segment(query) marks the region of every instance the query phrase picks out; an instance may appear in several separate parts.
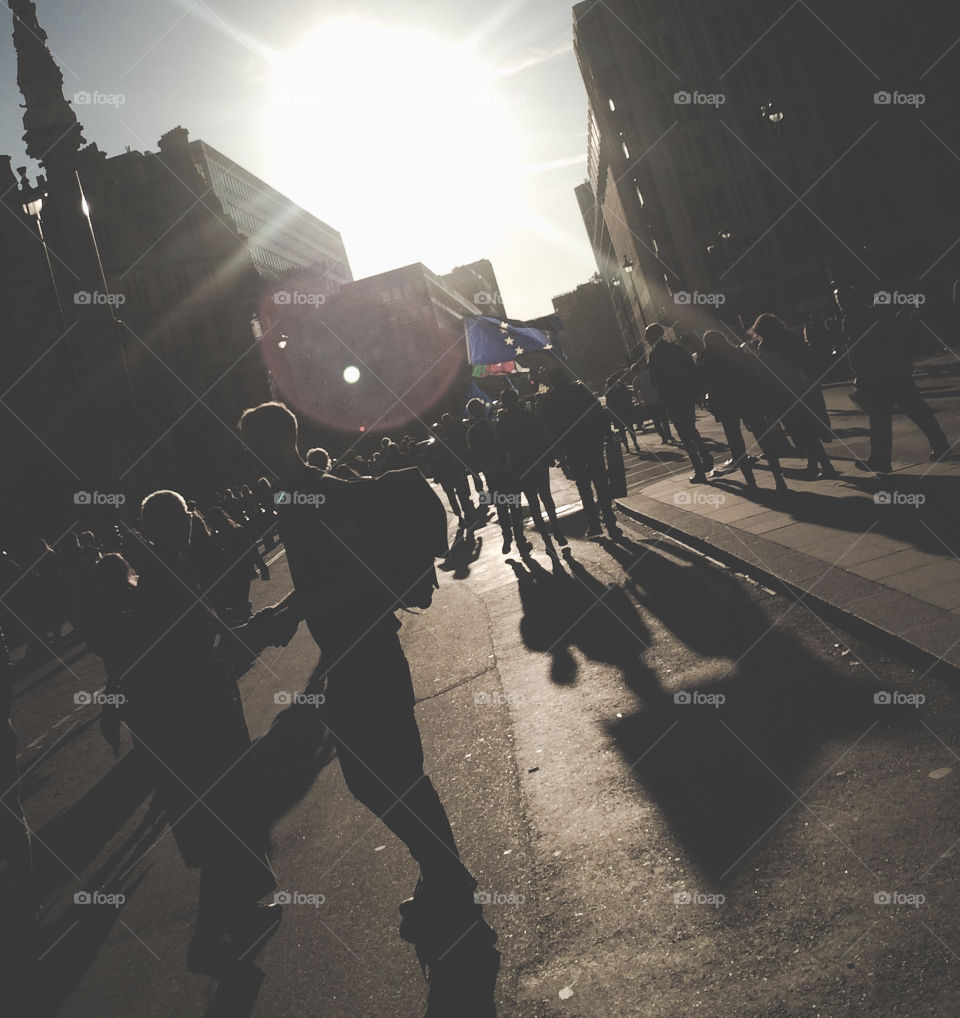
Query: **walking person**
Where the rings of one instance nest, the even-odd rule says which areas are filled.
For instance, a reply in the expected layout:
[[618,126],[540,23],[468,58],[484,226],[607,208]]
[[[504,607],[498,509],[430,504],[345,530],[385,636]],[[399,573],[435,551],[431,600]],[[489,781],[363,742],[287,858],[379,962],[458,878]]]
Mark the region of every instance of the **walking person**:
[[838,288],[834,297],[843,315],[843,330],[860,397],[869,415],[871,451],[867,461],[856,464],[859,469],[867,469],[879,474],[891,472],[892,464],[892,416],[895,409],[901,410],[924,434],[930,445],[930,461],[937,461],[949,452],[950,444],[932,410],[920,394],[912,377],[913,368],[903,330],[889,307],[868,305],[854,290]]
[[[149,494],[140,507],[145,540],[136,559],[138,576],[131,623],[100,619],[98,632],[123,636],[122,648],[108,642],[102,650],[110,669],[112,686],[126,698],[123,715],[136,741],[142,744],[175,839],[186,865],[200,869],[197,928],[188,957],[191,969],[212,972],[249,949],[277,925],[282,910],[256,902],[277,887],[266,853],[267,833],[254,814],[249,793],[233,768],[251,745],[234,671],[248,664],[269,640],[259,638],[264,618],[232,631],[205,601],[203,587],[191,557],[191,532],[194,522],[181,495],[171,490]],[[109,605],[122,613],[131,601],[123,582]],[[258,636],[255,650],[249,643]]]
[[545,429],[535,413],[522,409],[518,393],[513,389],[505,389],[502,395],[502,407],[498,420],[498,439],[503,455],[509,458],[511,468],[530,507],[534,524],[548,548],[550,547],[550,534],[543,519],[543,511],[545,508],[553,536],[562,547],[569,544],[560,527],[550,486],[549,468],[553,461],[550,449],[550,442]]
[[830,479],[839,477],[822,444],[824,424],[819,412],[822,397],[802,342],[791,333],[782,319],[772,314],[760,315],[749,332],[758,339],[757,355],[761,364],[767,368],[765,383],[774,413],[790,435],[798,449],[807,461],[805,476],[809,478]]
[[630,388],[626,385],[623,377],[612,376],[606,380],[606,407],[612,417],[614,431],[624,448],[624,452],[629,452],[628,435],[633,439],[634,450],[637,455],[641,453],[634,430],[635,408]]
[[757,489],[754,472],[746,448],[741,426],[745,424],[757,440],[774,476],[777,491],[784,492],[788,490],[784,480],[778,455],[767,436],[768,424],[762,397],[764,390],[759,381],[754,360],[731,343],[724,334],[716,330],[708,330],[703,337],[704,350],[699,356],[697,367],[701,374],[702,387],[706,393],[708,409],[723,428],[731,455],[731,469],[740,469],[748,489]]
[[604,441],[610,430],[609,418],[594,393],[571,373],[561,361],[555,360],[540,366],[541,380],[550,386],[550,391],[541,399],[541,412],[553,445],[554,455],[564,457],[576,484],[587,518],[586,537],[602,536],[601,519],[611,537],[621,536],[614,512],[604,457]]
[[423,748],[414,710],[415,699],[409,665],[397,634],[396,596],[364,562],[367,540],[359,520],[365,485],[324,474],[303,461],[298,450],[298,419],[280,403],[266,403],[245,411],[239,424],[246,444],[278,476],[282,489],[317,497],[278,506],[278,524],[295,589],[282,606],[304,620],[322,652],[321,667],[326,673],[326,721],[337,745],[342,774],[349,790],[404,842],[422,871],[413,897],[402,905],[401,937],[418,943],[430,962],[456,944],[476,946],[482,938],[488,947],[497,937],[482,921],[482,908],[473,900],[477,883],[462,862],[446,812],[424,768]]
[[520,488],[515,472],[510,469],[508,459],[497,436],[498,424],[486,418],[486,405],[478,397],[468,401],[467,410],[470,416],[470,423],[467,433],[468,451],[484,477],[488,493],[487,497],[495,507],[503,539],[502,554],[508,554],[514,540],[521,554],[529,551],[532,547],[524,535]]
[[665,412],[674,425],[694,468],[694,473],[690,478],[690,483],[707,483],[707,473],[713,469],[714,461],[696,427],[696,405],[702,395],[695,365],[691,356],[684,348],[666,339],[663,324],[651,323],[645,331],[645,340],[651,347],[648,359],[650,380],[657,392]]

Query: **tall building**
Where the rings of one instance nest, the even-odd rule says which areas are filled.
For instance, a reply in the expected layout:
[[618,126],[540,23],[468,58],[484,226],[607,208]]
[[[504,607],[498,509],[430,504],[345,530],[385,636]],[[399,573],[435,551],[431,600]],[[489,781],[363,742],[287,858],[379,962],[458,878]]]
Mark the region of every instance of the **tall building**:
[[605,379],[618,368],[624,367],[628,356],[623,344],[621,329],[611,303],[607,284],[598,277],[578,286],[573,291],[554,297],[552,301],[556,314],[561,318],[562,326],[555,343],[562,351],[570,368],[595,391],[602,392],[605,388]]
[[577,196],[609,271],[633,267],[638,318],[676,317],[704,325],[717,316],[730,321],[772,309],[795,321],[830,298],[830,278],[853,283],[868,291],[924,291],[929,307],[944,303],[960,270],[960,247],[954,244],[960,208],[956,158],[960,142],[954,102],[960,83],[960,50],[950,46],[960,33],[960,9],[946,5],[910,5],[858,0],[839,5],[816,0],[775,11],[762,0],[662,2],[658,0],[591,0],[574,6],[574,45],[588,95],[588,176],[597,212]]
[[506,319],[507,313],[493,266],[489,260],[483,259],[466,265],[456,267],[448,273],[440,277],[443,283],[463,297],[475,307],[476,313]]
[[84,139],[31,0],[11,0],[19,83],[24,99],[25,150],[45,171],[32,184],[23,169],[18,182],[7,156],[0,158],[0,190],[5,211],[0,218],[0,283],[5,319],[0,365],[6,388],[0,400],[0,439],[6,475],[19,479],[0,493],[0,524],[20,534],[59,528],[88,514],[93,492],[137,497],[159,486],[199,493],[250,473],[249,458],[233,429],[241,409],[268,396],[267,376],[251,323],[263,285],[246,244],[198,171],[185,130],[179,127],[162,136],[157,153],[130,152],[111,158]]
[[329,279],[331,293],[353,278],[340,233],[300,207],[269,185],[219,152],[203,140],[193,140],[190,145],[198,173],[207,183],[225,213],[235,225],[237,232],[246,240],[255,266],[265,278],[275,279],[298,269],[312,269],[318,277]]

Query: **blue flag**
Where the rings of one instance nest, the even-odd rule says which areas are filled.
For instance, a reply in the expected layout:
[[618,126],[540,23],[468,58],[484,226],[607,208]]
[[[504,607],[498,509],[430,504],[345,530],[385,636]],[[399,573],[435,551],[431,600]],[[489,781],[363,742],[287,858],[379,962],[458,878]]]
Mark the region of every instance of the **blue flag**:
[[469,316],[465,319],[470,365],[488,365],[512,361],[526,353],[537,350],[552,349],[550,336],[542,330],[516,325],[488,316]]

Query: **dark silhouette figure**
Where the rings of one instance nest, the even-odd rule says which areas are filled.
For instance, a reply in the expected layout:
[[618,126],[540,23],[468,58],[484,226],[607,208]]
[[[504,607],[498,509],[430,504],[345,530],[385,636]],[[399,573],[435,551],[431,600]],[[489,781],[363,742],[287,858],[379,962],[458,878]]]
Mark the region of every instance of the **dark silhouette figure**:
[[650,381],[657,392],[665,412],[676,428],[678,436],[692,463],[695,472],[690,479],[691,483],[706,483],[706,473],[713,469],[714,461],[696,427],[696,405],[702,395],[694,363],[690,355],[679,345],[666,340],[664,327],[659,323],[653,323],[646,328],[645,337],[651,348],[648,359]]
[[747,455],[741,424],[745,424],[756,437],[771,468],[778,492],[787,490],[776,450],[766,438],[767,422],[762,397],[764,390],[760,383],[756,362],[731,343],[720,331],[708,330],[703,337],[704,351],[699,355],[698,367],[709,410],[723,427],[732,458],[732,468],[741,470],[748,488],[757,488],[753,470]]
[[413,897],[401,905],[401,936],[417,945],[423,961],[430,966],[446,953],[486,950],[497,937],[482,920],[482,908],[473,901],[477,883],[463,864],[443,805],[423,767],[423,751],[414,709],[414,692],[408,663],[397,634],[396,598],[363,562],[365,538],[359,522],[363,486],[323,474],[303,462],[297,449],[298,423],[290,409],[272,402],[244,412],[240,425],[246,443],[277,475],[284,490],[317,496],[310,504],[295,502],[278,506],[278,528],[285,547],[295,589],[278,610],[303,618],[322,652],[321,665],[327,676],[325,722],[334,738],[346,787],[405,843],[422,871]]
[[549,437],[537,414],[522,408],[518,393],[512,389],[505,389],[502,395],[502,407],[498,421],[498,437],[502,457],[506,459],[512,472],[530,507],[534,525],[547,545],[551,541],[542,512],[546,511],[552,533],[560,545],[566,545],[567,541],[560,526],[550,485],[549,469],[553,462]]
[[891,471],[892,447],[892,416],[895,409],[900,409],[923,432],[931,446],[930,460],[939,460],[949,451],[950,445],[933,412],[918,391],[912,376],[912,365],[904,333],[892,310],[886,306],[868,306],[854,290],[838,289],[835,294],[838,305],[844,313],[843,325],[849,358],[854,371],[860,396],[870,420],[871,451],[868,460],[858,466],[879,474]]
[[761,364],[767,369],[766,380],[767,397],[774,414],[791,436],[798,449],[807,461],[805,473],[807,477],[834,478],[838,476],[823,446],[823,439],[830,433],[821,416],[822,399],[809,353],[803,343],[788,330],[785,323],[775,315],[765,314],[758,317],[750,332],[759,339],[757,355]]
[[596,396],[587,386],[573,376],[560,361],[542,363],[539,368],[541,379],[550,386],[550,391],[540,400],[541,414],[552,442],[552,454],[564,459],[575,481],[587,518],[587,536],[593,537],[602,535],[601,519],[611,535],[619,533],[614,512],[604,457],[604,441],[610,430],[609,418]]

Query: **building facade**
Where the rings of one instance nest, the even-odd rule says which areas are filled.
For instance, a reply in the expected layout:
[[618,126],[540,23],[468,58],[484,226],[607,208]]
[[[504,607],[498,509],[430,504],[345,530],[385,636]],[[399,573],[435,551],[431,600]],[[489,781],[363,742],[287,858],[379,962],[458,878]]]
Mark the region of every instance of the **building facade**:
[[342,238],[339,232],[306,211],[276,190],[202,140],[194,140],[190,144],[197,171],[207,183],[223,211],[233,222],[237,231],[247,242],[254,265],[264,278],[276,279],[301,269],[312,269],[318,277],[328,279],[331,294],[353,278]]
[[611,270],[629,263],[635,272],[638,320],[680,317],[692,328],[720,318],[732,323],[771,309],[794,321],[830,299],[832,278],[870,291],[925,291],[928,306],[942,305],[960,271],[960,255],[951,234],[960,207],[956,178],[960,133],[953,109],[960,77],[960,53],[947,49],[960,33],[960,11],[945,5],[923,5],[922,14],[910,6],[854,0],[841,6],[816,0],[777,12],[761,0],[738,0],[720,5],[702,0],[611,0],[604,4],[580,3],[574,7],[574,45],[588,95],[588,182],[613,250],[605,258]]

